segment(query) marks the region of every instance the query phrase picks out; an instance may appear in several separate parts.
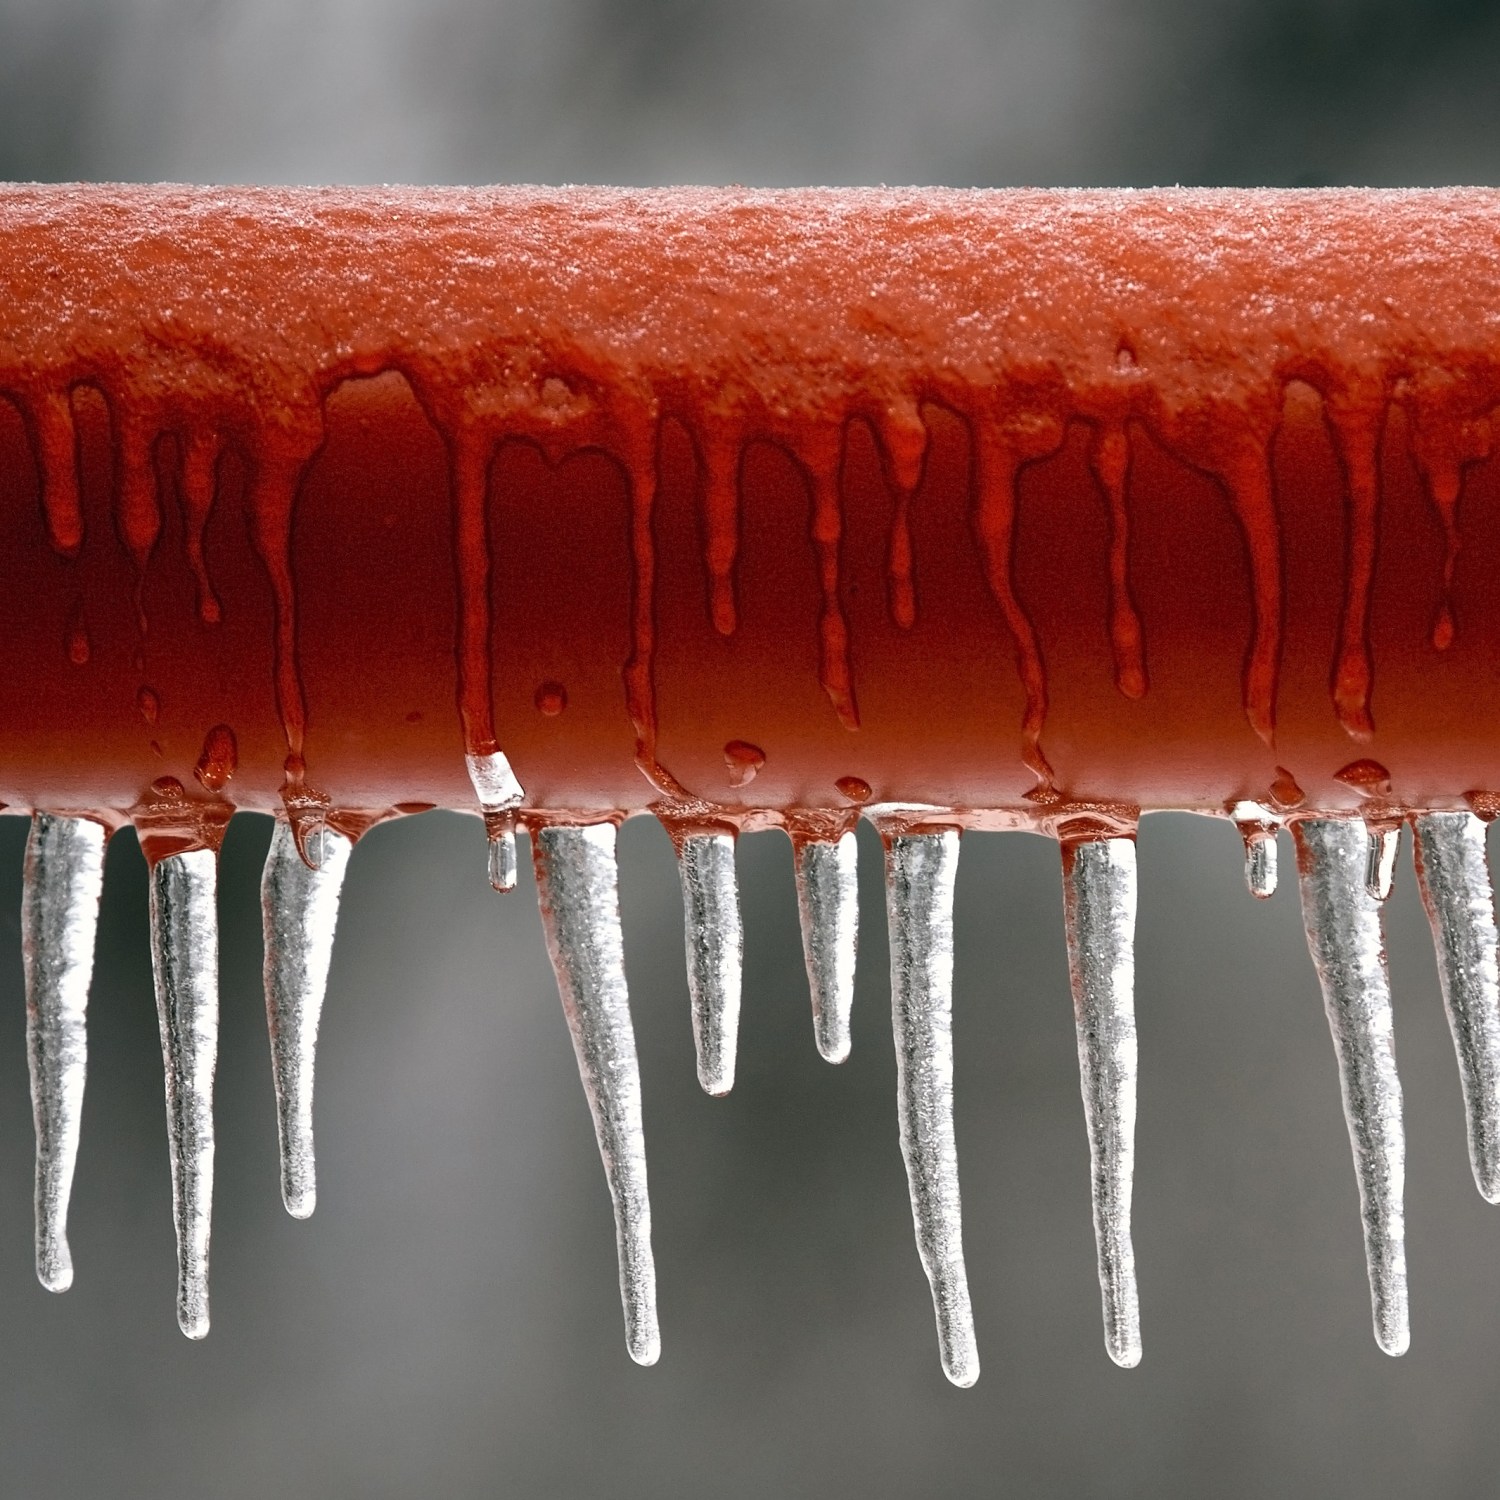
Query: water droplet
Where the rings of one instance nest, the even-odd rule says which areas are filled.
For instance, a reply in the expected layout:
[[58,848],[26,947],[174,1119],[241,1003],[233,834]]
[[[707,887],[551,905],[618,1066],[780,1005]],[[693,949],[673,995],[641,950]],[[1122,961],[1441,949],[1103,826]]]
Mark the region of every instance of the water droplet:
[[158,721],[160,713],[160,700],[156,692],[148,686],[142,686],[138,691],[136,699],[137,707],[145,723],[154,726]]
[[725,744],[723,753],[730,784],[735,787],[743,787],[751,784],[765,763],[766,756],[758,746],[742,740],[732,740]]
[[837,779],[835,786],[840,793],[850,801],[859,804],[867,803],[872,795],[872,788],[868,782],[858,776],[845,776]]
[[206,790],[218,794],[234,776],[238,764],[237,745],[234,733],[227,725],[219,724],[210,729],[205,737],[200,756],[194,770],[195,777]]
[[414,725],[422,722],[423,716],[420,711],[412,710],[405,715],[405,722]]
[[558,682],[549,680],[544,682],[537,688],[534,699],[536,708],[544,715],[550,717],[559,715],[567,708],[568,696],[564,685]]

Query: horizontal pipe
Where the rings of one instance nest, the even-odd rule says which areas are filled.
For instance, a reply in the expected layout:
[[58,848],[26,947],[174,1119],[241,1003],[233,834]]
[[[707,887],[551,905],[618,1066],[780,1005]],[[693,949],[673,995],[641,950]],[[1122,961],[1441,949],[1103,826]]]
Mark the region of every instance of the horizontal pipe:
[[477,808],[464,757],[503,752],[523,788],[522,820],[656,810],[686,823],[842,830],[863,807],[912,804],[968,826],[1121,827],[1142,807],[1221,812],[1246,801],[1277,817],[1471,806],[1488,817],[1499,789],[1500,507],[1488,425],[1500,393],[1500,193],[356,192],[13,187],[0,193],[0,700],[0,802],[139,821],[159,854],[216,840],[231,807],[281,810],[346,829],[423,805]]

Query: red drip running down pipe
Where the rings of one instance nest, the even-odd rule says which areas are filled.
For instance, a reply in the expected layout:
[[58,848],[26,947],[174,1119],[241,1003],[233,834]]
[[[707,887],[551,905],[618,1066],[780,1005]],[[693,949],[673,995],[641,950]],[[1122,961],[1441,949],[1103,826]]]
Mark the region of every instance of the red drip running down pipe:
[[1482,828],[1500,807],[1500,469],[1490,455],[1500,394],[1500,195],[1488,192],[315,191],[17,186],[0,190],[0,692],[0,801],[32,816],[25,912],[30,1047],[38,1134],[38,1274],[58,1290],[72,1279],[64,1226],[83,1081],[83,1029],[104,839],[132,821],[148,858],[179,1245],[179,1320],[205,1333],[216,1006],[215,862],[236,808],[278,816],[264,883],[268,985],[287,1207],[312,1211],[312,1058],[342,875],[353,841],[379,820],[440,805],[484,814],[496,886],[513,882],[516,825],[530,833],[547,933],[616,1208],[629,1351],[645,1363],[659,1353],[637,1071],[621,957],[613,833],[626,815],[656,813],[680,851],[700,1078],[716,1094],[731,1087],[740,984],[735,834],[780,825],[795,842],[818,1046],[834,1062],[846,1055],[856,922],[852,826],[866,816],[885,838],[902,1147],[949,1378],[976,1379],[951,1120],[952,885],[961,829],[1028,829],[1060,840],[1108,1352],[1126,1366],[1141,1354],[1129,1220],[1136,1082],[1133,1007],[1134,827],[1142,810],[1186,809],[1236,820],[1257,895],[1275,886],[1275,830],[1293,824],[1306,925],[1334,1036],[1358,1177],[1377,1339],[1392,1354],[1407,1347],[1401,1112],[1380,921],[1401,825],[1410,821],[1464,1085],[1473,1167],[1482,1193],[1500,1200],[1500,981]]

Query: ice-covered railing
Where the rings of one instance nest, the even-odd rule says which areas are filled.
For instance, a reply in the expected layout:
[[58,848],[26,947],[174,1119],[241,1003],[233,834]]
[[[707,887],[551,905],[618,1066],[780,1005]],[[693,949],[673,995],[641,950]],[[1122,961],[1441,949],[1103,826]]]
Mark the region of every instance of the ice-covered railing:
[[133,822],[148,862],[185,1333],[206,1333],[217,1009],[216,851],[237,808],[278,817],[264,879],[266,979],[286,1207],[300,1217],[314,1207],[313,1065],[342,877],[360,836],[378,821],[444,805],[483,817],[496,891],[515,886],[518,829],[529,835],[547,936],[615,1208],[629,1349],[647,1363],[659,1352],[640,1090],[623,968],[614,838],[622,817],[658,816],[679,853],[698,1078],[711,1095],[733,1087],[742,939],[733,855],[740,831],[779,826],[793,839],[817,1049],[832,1063],[848,1056],[857,919],[854,825],[867,818],[885,841],[900,1142],[947,1375],[969,1385],[980,1368],[965,1273],[952,1107],[953,878],[964,831],[1028,829],[1059,842],[1107,1349],[1124,1366],[1142,1352],[1130,1217],[1137,1065],[1134,1014],[1135,829],[1143,811],[1189,809],[1234,821],[1253,895],[1272,894],[1280,829],[1294,836],[1307,930],[1331,1025],[1360,1191],[1377,1341],[1392,1354],[1407,1347],[1402,1130],[1380,912],[1409,825],[1458,1056],[1476,1181],[1500,1199],[1500,996],[1483,824],[1500,810],[1500,467],[1492,457],[1500,399],[1500,194],[1377,193],[467,190],[0,188],[0,697],[0,799],[33,817],[24,913],[30,1055],[37,1122],[38,1274],[57,1290],[72,1279],[65,1225],[84,1077],[84,1012],[107,834]]

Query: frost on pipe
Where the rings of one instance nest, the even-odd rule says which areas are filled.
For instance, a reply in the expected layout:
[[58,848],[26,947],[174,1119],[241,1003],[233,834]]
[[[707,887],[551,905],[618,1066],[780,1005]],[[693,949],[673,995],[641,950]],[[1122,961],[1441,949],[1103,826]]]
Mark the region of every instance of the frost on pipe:
[[0,802],[36,818],[25,917],[38,1154],[39,1272],[52,1287],[68,1280],[63,1228],[83,1073],[82,1018],[102,839],[133,821],[152,869],[186,1330],[204,1331],[212,1133],[213,858],[235,809],[279,817],[266,883],[267,977],[288,1207],[312,1208],[312,1054],[345,855],[376,821],[441,805],[482,816],[495,888],[515,884],[518,828],[532,836],[553,953],[616,1207],[631,1352],[657,1352],[642,1124],[606,829],[638,812],[661,817],[680,849],[700,1078],[715,1093],[732,1082],[741,948],[733,837],[778,826],[793,838],[817,1048],[833,1063],[847,1056],[857,920],[852,829],[869,816],[889,849],[903,1124],[921,1250],[932,1274],[948,1373],[973,1378],[947,1077],[946,885],[963,830],[1025,830],[1061,840],[1109,1353],[1127,1365],[1141,1352],[1129,1219],[1134,1070],[1131,926],[1134,832],[1142,810],[1195,810],[1235,824],[1255,896],[1275,890],[1277,831],[1297,832],[1306,920],[1340,1054],[1383,1348],[1405,1347],[1399,1087],[1388,1047],[1379,913],[1410,820],[1458,1056],[1476,1181],[1500,1194],[1500,970],[1481,828],[1500,808],[1500,468],[1491,455],[1500,390],[1500,195],[1490,192],[314,191],[19,186],[0,190],[0,685]]

